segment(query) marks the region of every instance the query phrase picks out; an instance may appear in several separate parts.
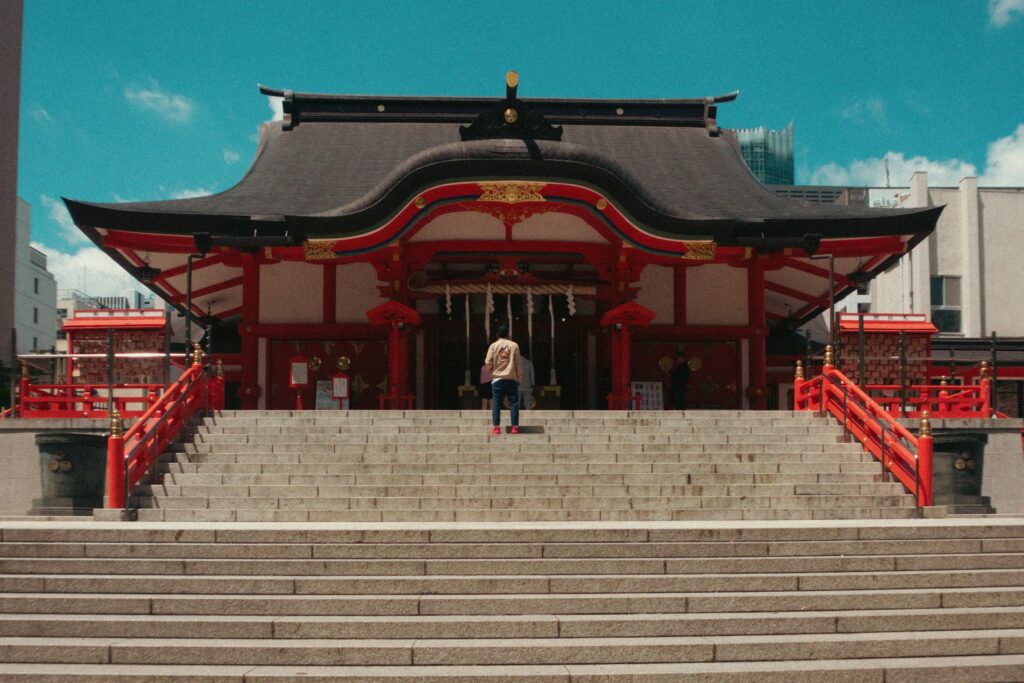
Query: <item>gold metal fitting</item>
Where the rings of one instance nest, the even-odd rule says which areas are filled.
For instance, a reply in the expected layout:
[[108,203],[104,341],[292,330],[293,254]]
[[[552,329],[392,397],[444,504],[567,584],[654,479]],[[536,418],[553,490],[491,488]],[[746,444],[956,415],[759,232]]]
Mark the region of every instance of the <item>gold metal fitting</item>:
[[939,381],[940,386],[948,386],[949,384],[949,378],[945,376],[944,376],[940,378],[940,383]]
[[922,411],[920,416],[919,433],[919,437],[928,437],[932,436],[932,430],[928,411]]
[[426,205],[426,198],[420,196],[415,199],[414,204],[417,208],[424,208]]
[[607,208],[607,202],[605,199],[601,198],[597,200],[596,205],[598,209],[603,211],[603,210]]
[[805,378],[803,361],[797,360],[796,362],[795,379],[803,380]]
[[824,365],[830,367],[834,365],[834,353],[832,345],[826,345],[824,353]]
[[223,378],[224,376],[223,363],[221,359],[217,359],[215,366],[215,376],[219,378]]
[[984,380],[990,378],[990,367],[988,361],[982,361],[980,367],[980,379]]
[[116,407],[112,411],[110,417],[110,435],[118,437],[123,436],[124,430],[123,424],[120,412],[119,412]]
[[193,364],[202,364],[203,360],[203,353],[201,348],[198,342],[193,342],[193,346],[192,359]]
[[509,88],[514,88],[518,86],[519,75],[515,70],[511,70],[506,73],[506,86]]
[[336,366],[339,371],[343,372],[347,372],[351,365],[351,359],[348,357],[343,355],[338,358],[336,362]]
[[22,379],[29,379],[29,368],[27,362],[21,361],[21,375]]
[[504,114],[504,120],[509,124],[515,124],[519,117],[518,111],[514,108],[510,107],[505,109]]

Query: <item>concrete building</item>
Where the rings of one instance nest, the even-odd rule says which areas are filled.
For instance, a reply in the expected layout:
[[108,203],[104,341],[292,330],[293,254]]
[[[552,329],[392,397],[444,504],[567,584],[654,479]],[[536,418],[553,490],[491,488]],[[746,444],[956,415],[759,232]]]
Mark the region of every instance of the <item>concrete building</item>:
[[[976,177],[965,178],[955,187],[929,187],[926,173],[918,172],[912,177],[909,191],[900,205],[906,207],[945,206],[934,233],[888,270],[871,282],[871,309],[877,311],[927,313],[940,331],[935,348],[937,352],[963,357],[990,353],[993,334],[997,334],[999,355],[1008,364],[1024,363],[1024,300],[1020,295],[1021,255],[1024,251],[1024,187],[979,188]],[[1016,368],[1006,367],[1000,373],[1000,408],[1020,414],[1022,391]]]
[[54,349],[57,329],[56,298],[56,282],[54,276],[47,269],[47,258],[45,254],[31,246],[31,206],[18,197],[15,242],[14,327],[17,331],[18,353]]
[[22,16],[22,0],[7,0],[0,3],[0,93],[4,93],[0,100],[0,359],[7,363],[11,354],[10,341],[15,315],[15,297],[11,295],[15,290],[16,250],[11,248],[15,244],[17,203],[16,199],[19,120]]

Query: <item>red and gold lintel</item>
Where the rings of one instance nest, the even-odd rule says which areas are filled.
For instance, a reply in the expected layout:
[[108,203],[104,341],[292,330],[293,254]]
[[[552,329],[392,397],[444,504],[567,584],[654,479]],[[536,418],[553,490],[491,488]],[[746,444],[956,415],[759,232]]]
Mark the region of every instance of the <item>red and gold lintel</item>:
[[497,182],[495,183],[477,183],[482,193],[478,201],[492,201],[511,204],[530,201],[537,202],[547,201],[541,193],[547,183],[527,182]]

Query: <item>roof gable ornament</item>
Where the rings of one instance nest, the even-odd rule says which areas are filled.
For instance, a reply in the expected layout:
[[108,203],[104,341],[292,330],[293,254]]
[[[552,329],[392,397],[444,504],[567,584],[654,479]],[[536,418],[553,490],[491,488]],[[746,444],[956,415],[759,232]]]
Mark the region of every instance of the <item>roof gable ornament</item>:
[[463,141],[473,140],[511,138],[516,139],[539,139],[560,141],[562,136],[562,127],[548,123],[541,112],[532,111],[528,105],[517,97],[518,73],[510,70],[506,75],[506,97],[495,107],[479,114],[474,122],[468,125],[460,126],[460,136]]

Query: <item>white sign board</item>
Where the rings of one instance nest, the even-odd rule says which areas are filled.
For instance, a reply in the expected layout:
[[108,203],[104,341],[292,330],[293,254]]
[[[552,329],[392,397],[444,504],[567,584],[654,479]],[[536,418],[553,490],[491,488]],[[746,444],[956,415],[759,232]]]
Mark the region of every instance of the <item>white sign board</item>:
[[329,380],[321,380],[316,382],[316,397],[315,410],[337,410],[339,407],[339,402],[332,394],[332,382]]
[[631,382],[630,388],[630,392],[632,396],[640,393],[640,410],[655,410],[659,411],[664,409],[663,383],[659,381],[654,382]]

